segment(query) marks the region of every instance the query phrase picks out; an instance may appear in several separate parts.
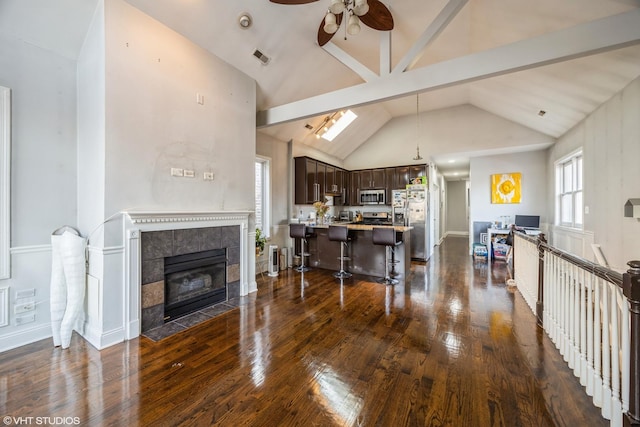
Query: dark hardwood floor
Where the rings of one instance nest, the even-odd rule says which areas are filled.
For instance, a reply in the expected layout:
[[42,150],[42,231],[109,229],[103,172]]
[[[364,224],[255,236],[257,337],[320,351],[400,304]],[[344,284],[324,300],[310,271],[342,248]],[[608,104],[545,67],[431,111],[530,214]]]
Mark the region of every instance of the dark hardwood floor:
[[69,350],[59,350],[46,340],[0,354],[0,417],[75,417],[82,426],[174,426],[179,425],[274,426],[607,426],[547,337],[536,326],[534,317],[519,294],[505,288],[506,268],[498,262],[492,268],[471,262],[466,238],[449,237],[427,264],[414,264],[410,283],[389,288],[363,278],[350,279],[341,284],[328,271],[314,270],[303,275],[287,270],[277,278],[259,278],[259,292],[244,299],[241,307],[156,343],[143,337],[98,351],[76,335]]

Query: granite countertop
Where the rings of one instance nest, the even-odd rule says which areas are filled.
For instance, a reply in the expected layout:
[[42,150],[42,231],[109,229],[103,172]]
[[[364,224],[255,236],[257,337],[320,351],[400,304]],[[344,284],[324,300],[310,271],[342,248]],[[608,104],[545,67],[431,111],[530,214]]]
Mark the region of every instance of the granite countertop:
[[[356,224],[345,222],[334,222],[329,225],[333,225],[346,226],[349,230],[364,231],[369,231],[375,228],[385,227],[383,228],[393,227],[396,231],[401,232],[412,230],[415,227],[409,226],[399,226],[377,225],[372,225]],[[308,225],[309,228],[328,229],[329,224],[318,224],[316,225]]]

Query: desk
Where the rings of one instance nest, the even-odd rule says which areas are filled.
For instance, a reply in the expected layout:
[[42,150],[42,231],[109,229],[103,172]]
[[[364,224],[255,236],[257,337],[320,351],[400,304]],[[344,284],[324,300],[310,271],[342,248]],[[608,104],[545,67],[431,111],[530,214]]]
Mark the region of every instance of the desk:
[[488,228],[487,231],[489,243],[488,241],[488,250],[490,259],[494,259],[493,250],[494,237],[499,236],[505,236],[505,239],[510,233],[512,229],[506,228],[502,229],[498,228]]
[[488,228],[487,231],[489,241],[491,242],[493,241],[493,237],[499,235],[503,235],[508,236],[511,230],[507,228],[503,229],[493,228]]

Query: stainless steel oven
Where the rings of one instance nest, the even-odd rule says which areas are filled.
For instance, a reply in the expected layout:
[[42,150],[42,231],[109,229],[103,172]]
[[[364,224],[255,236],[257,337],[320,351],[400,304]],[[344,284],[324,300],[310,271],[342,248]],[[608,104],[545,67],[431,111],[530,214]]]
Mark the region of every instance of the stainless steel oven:
[[369,189],[367,190],[360,190],[359,194],[360,205],[385,205],[385,189]]

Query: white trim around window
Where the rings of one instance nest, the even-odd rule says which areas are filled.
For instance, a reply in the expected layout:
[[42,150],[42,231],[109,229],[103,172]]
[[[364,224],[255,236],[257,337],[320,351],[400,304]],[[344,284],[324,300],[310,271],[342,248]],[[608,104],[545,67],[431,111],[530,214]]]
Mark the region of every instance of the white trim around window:
[[[256,227],[262,229],[262,235],[268,238],[271,233],[270,227],[271,221],[271,159],[267,157],[257,155],[255,160],[256,166]],[[258,169],[258,164],[260,164],[260,168]],[[257,176],[259,172],[261,176]],[[261,190],[261,194],[257,193]]]
[[582,149],[579,149],[567,156],[555,162],[555,203],[556,207],[555,211],[555,225],[565,227],[572,229],[583,229],[584,224],[583,205],[583,160]]

